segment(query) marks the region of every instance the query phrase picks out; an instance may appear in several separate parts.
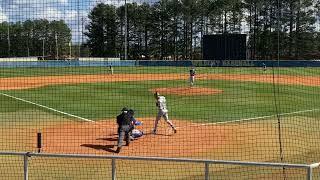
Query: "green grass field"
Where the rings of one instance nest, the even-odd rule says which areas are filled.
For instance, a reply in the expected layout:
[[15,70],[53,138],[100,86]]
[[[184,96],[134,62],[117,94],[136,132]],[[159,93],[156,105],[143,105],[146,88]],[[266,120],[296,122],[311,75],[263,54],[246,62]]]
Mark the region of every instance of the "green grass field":
[[[154,115],[154,99],[149,89],[160,87],[169,87],[184,86],[186,82],[180,81],[175,81],[174,83],[167,81],[161,81],[159,82],[137,82],[115,83],[84,84],[76,85],[64,85],[61,89],[61,85],[57,85],[34,89],[26,90],[5,91],[6,94],[21,98],[66,112],[90,119],[96,120],[115,117],[121,107],[126,106],[136,109],[138,117],[150,117]],[[172,95],[167,96],[169,108],[173,117],[179,119],[186,119],[198,122],[217,122],[272,115],[275,114],[274,104],[273,89],[272,84],[254,83],[248,83],[229,81],[201,81],[196,86],[215,88],[224,90],[224,93],[215,95],[194,97],[184,97]],[[320,106],[320,101],[316,101],[315,98],[319,97],[318,93],[319,88],[309,87],[282,86],[279,88],[285,92],[284,96],[279,96],[281,113],[285,113],[312,109]],[[1,95],[0,100],[6,108],[0,109],[0,112],[10,112],[38,108],[31,104],[23,103]],[[299,100],[299,103],[294,103]]]
[[[169,114],[172,119],[188,120],[197,123],[212,123],[221,122],[238,125],[234,121],[248,119],[253,118],[253,123],[259,124],[264,122],[269,125],[261,126],[260,131],[265,131],[265,136],[257,137],[248,137],[249,143],[237,148],[241,157],[237,159],[231,159],[236,157],[231,149],[236,147],[230,146],[230,150],[226,149],[206,153],[207,159],[256,160],[263,159],[264,161],[275,162],[279,161],[277,145],[275,152],[269,152],[267,145],[263,145],[269,135],[277,135],[278,119],[274,115],[279,113],[282,124],[282,135],[286,162],[293,163],[312,163],[320,159],[318,143],[318,119],[320,115],[320,87],[314,86],[290,85],[283,85],[259,82],[243,82],[232,80],[202,80],[196,82],[196,86],[224,90],[221,94],[197,96],[188,96],[166,95],[169,110]],[[155,88],[188,87],[187,80],[178,80],[172,81],[164,80],[162,81],[148,81],[126,82],[92,83],[73,84],[63,85],[53,85],[37,88],[22,90],[4,90],[0,92],[74,115],[96,121],[114,118],[124,105],[136,109],[136,118],[154,117],[156,113],[153,96],[150,90]],[[2,129],[27,128],[38,128],[71,121],[79,121],[79,119],[1,95],[0,100],[1,104],[0,113],[0,124]],[[0,68],[0,78],[15,77],[94,74],[102,74],[109,73],[107,68],[96,67],[90,68],[69,68]],[[258,68],[197,68],[197,74],[274,74],[297,76],[320,76],[320,68],[279,68],[265,72]],[[188,68],[166,67],[115,67],[115,74],[163,74],[188,73]],[[103,164],[93,161],[91,165],[84,163],[78,167],[87,171],[90,177],[97,179],[104,177],[109,177],[107,168],[104,175],[96,166],[110,167],[110,164]],[[244,170],[248,171],[240,179],[264,173],[267,178],[275,171],[269,169],[255,170],[252,174],[250,169],[241,167],[233,170],[235,174]],[[168,179],[202,179],[202,169],[195,165],[190,173]],[[50,176],[49,168],[55,171],[62,171],[63,167],[68,165],[58,165],[65,160],[54,160],[52,167],[39,171],[45,175]],[[24,151],[21,147],[17,149],[14,143],[7,143],[3,137],[0,144],[1,150],[12,151]],[[227,167],[223,167],[210,173],[226,177],[235,176],[227,173]],[[63,173],[66,179],[80,178],[81,174],[72,171]],[[157,176],[159,172],[154,170],[157,166],[144,167],[151,172],[147,177]],[[125,175],[129,175],[135,179],[142,175],[133,171],[118,176],[125,179]],[[167,176],[158,179],[167,179],[171,172],[166,169],[160,169],[162,173],[166,172]],[[175,172],[184,173],[187,165],[183,165]],[[36,162],[34,172],[42,166],[40,162]],[[234,133],[240,137],[245,135],[240,131]],[[174,164],[160,165],[162,166],[174,168]],[[244,122],[249,125],[252,121]],[[41,179],[41,177],[34,177],[34,179]],[[265,149],[265,154],[260,154]],[[16,166],[15,161],[11,164]],[[301,172],[297,177],[301,177]]]
[[[137,116],[142,117],[153,117],[155,112],[154,99],[149,89],[164,87],[168,88],[173,87],[183,87],[188,86],[187,82],[183,80],[177,80],[175,81],[150,81],[128,82],[97,83],[61,85],[53,85],[40,88],[21,90],[1,91],[1,92],[59,110],[65,112],[90,119],[95,120],[110,118],[114,118],[119,111],[124,106],[131,107],[137,111]],[[192,96],[186,96],[167,95],[168,107],[173,118],[190,120],[196,122],[220,122],[272,115],[276,114],[274,92],[274,85],[269,83],[255,82],[246,82],[218,80],[203,80],[196,82],[198,87],[203,87],[219,89],[224,91],[223,93],[214,95]],[[320,87],[310,87],[298,85],[276,85],[277,90],[279,89],[280,95],[276,94],[277,102],[279,105],[279,113],[286,113],[314,109],[320,107],[319,94]],[[35,108],[45,110],[30,104],[15,100],[5,96],[0,96],[0,100],[5,108],[0,108],[0,112],[13,112]],[[48,74],[40,74],[43,75],[53,75],[49,70]],[[49,110],[49,113],[56,113]]]
[[[58,75],[62,75],[85,74],[94,74],[109,73],[109,67],[48,67],[46,68],[0,68],[0,77],[22,77],[35,76]],[[267,72],[262,72],[262,68],[256,67],[250,67],[246,68],[234,67],[227,68],[221,67],[198,67],[196,69],[198,74],[215,73],[238,74],[263,74],[261,73],[271,74],[291,75],[298,76],[320,76],[320,68],[314,67],[303,67],[281,68],[268,68]],[[178,73],[188,73],[190,67],[114,67],[114,73],[123,74],[136,74],[155,73],[159,74]]]

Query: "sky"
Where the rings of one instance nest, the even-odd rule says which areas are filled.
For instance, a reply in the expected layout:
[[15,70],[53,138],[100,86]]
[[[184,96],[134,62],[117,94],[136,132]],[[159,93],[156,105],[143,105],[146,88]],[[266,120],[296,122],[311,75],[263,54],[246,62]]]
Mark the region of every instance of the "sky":
[[[87,17],[90,11],[96,4],[101,3],[105,3],[112,4],[118,6],[124,4],[125,0],[0,0],[0,23],[5,21],[10,22],[24,21],[28,19],[32,20],[37,19],[47,19],[51,21],[56,20],[64,20],[68,25],[72,31],[72,41],[75,43],[81,42],[85,40],[85,36],[82,36],[85,26],[89,21]],[[144,2],[151,2],[157,0],[127,0],[128,3],[133,2],[141,3]]]

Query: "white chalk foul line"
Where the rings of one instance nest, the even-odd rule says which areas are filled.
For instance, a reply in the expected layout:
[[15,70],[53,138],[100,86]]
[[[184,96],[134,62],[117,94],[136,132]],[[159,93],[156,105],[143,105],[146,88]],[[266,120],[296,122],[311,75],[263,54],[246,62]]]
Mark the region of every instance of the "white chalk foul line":
[[9,95],[4,93],[0,93],[2,95],[8,97],[24,102],[40,107],[56,112],[62,114],[72,117],[83,120],[83,121],[90,122],[94,122],[96,121],[89,120],[89,119],[78,116],[72,114],[57,110],[53,108],[48,107],[40,104],[29,101],[24,99]]
[[[256,117],[243,119],[228,121],[224,122],[208,123],[209,124],[221,124],[232,123],[237,122],[250,121],[254,120],[263,119],[275,117],[277,117],[277,115],[270,115],[266,116]],[[303,113],[316,111],[320,110],[320,109],[309,109],[311,110],[306,110],[291,112],[279,114],[279,116],[291,115],[295,114],[299,114]],[[204,124],[202,125],[206,125],[208,124]]]
[[[277,117],[277,115],[267,115],[269,116],[264,116],[249,118],[242,119],[236,120],[227,121],[223,122],[206,123],[200,124],[195,124],[188,126],[185,127],[191,127],[189,126],[193,127],[200,126],[215,125],[226,124],[238,122],[252,121],[254,120],[265,119],[275,117]],[[319,111],[320,109],[309,109],[311,110],[306,110],[291,112],[279,114],[279,116],[291,115],[295,114],[299,114],[309,112]],[[179,127],[177,128],[181,128],[183,127]]]

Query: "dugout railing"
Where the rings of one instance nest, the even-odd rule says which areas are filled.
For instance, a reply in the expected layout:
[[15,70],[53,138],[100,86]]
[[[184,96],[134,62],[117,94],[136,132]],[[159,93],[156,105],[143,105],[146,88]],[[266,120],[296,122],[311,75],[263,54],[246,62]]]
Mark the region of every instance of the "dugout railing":
[[210,165],[233,165],[259,167],[269,167],[285,169],[301,169],[306,173],[305,179],[312,180],[315,175],[314,169],[319,167],[320,163],[308,164],[310,165],[304,164],[292,164],[280,163],[258,162],[232,161],[218,160],[202,160],[198,159],[178,158],[149,157],[139,157],[117,156],[113,156],[91,155],[69,154],[54,154],[44,153],[22,152],[0,152],[0,157],[7,156],[16,156],[23,157],[23,180],[29,180],[29,162],[31,158],[41,157],[50,158],[64,158],[69,159],[73,158],[82,159],[98,159],[111,160],[110,166],[111,170],[111,178],[113,180],[117,180],[117,170],[116,166],[117,160],[127,160],[132,161],[136,160],[149,162],[151,161],[164,162],[187,163],[193,163],[202,164],[203,168],[202,172],[205,180],[213,179],[215,175],[210,173]]

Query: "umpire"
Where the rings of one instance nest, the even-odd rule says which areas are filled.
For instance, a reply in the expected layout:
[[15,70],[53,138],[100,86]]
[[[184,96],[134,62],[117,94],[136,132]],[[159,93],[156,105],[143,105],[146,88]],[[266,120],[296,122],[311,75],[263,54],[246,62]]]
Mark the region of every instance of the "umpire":
[[118,132],[118,143],[117,148],[115,152],[118,153],[119,153],[122,147],[123,141],[124,138],[126,142],[126,146],[128,146],[130,142],[130,138],[131,122],[131,113],[129,113],[129,109],[125,107],[124,107],[121,114],[117,116]]

